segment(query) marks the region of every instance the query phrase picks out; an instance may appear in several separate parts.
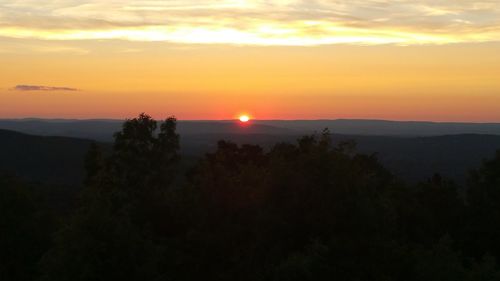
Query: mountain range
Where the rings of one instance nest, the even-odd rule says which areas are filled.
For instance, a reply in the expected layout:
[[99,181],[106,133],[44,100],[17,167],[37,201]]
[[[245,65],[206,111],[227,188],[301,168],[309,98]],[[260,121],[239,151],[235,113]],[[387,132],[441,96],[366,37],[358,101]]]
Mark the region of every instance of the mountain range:
[[[246,125],[235,121],[178,121],[178,131],[181,136],[181,152],[185,161],[192,165],[202,154],[215,150],[217,141],[223,139],[241,144],[246,143],[257,144],[267,148],[278,142],[293,142],[303,135],[319,132],[326,127],[330,129],[334,141],[354,140],[360,152],[367,153],[376,153],[383,164],[403,180],[413,182],[425,180],[435,173],[439,173],[460,183],[464,182],[468,171],[479,166],[482,160],[493,156],[494,152],[500,148],[500,124],[405,122],[366,120],[264,121],[258,120]],[[113,133],[119,130],[122,122],[118,120],[64,120],[21,119],[17,120],[0,120],[0,170],[11,172],[33,181],[67,184],[81,184],[84,175],[83,162],[86,151],[92,142],[98,142],[105,147],[109,147],[112,140]]]
[[[320,132],[327,127],[333,134],[357,135],[414,137],[421,136],[434,136],[464,134],[477,134],[500,135],[500,123],[449,123],[406,121],[364,120],[357,120],[339,119],[337,120],[254,120],[245,125],[233,120],[211,121],[188,121],[182,120],[178,121],[178,131],[182,136],[205,134],[255,134],[278,135],[302,135]],[[49,136],[61,136],[91,139],[107,142],[112,141],[113,132],[119,131],[123,120],[103,119],[88,120],[54,119],[33,119],[0,119],[0,129],[12,130],[29,134]]]

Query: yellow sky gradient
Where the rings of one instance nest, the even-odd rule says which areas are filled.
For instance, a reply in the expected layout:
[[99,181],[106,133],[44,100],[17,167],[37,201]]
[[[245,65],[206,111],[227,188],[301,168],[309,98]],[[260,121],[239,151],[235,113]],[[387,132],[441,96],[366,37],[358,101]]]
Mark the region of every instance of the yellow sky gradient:
[[[500,5],[493,1],[476,1],[475,6],[469,1],[439,1],[440,6],[424,1],[381,1],[354,1],[350,6],[341,1],[285,1],[50,1],[41,8],[36,8],[34,1],[0,1],[0,118],[39,117],[74,118],[129,118],[144,110],[158,119],[173,114],[182,119],[231,119],[244,111],[259,119],[368,118],[404,120],[466,121],[500,121],[500,23]],[[45,90],[19,90],[18,85],[45,86]],[[75,88],[79,91],[62,91],[51,87]]]

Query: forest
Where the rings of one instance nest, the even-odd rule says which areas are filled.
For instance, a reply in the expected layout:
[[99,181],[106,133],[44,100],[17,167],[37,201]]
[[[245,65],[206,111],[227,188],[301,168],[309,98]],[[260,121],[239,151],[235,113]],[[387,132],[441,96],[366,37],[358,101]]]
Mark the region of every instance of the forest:
[[176,129],[177,121],[173,116],[159,123],[144,113],[135,118],[127,120],[115,135],[113,145],[104,148],[95,143],[90,146],[84,164],[86,175],[81,189],[69,189],[58,184],[30,182],[9,173],[0,173],[0,280],[80,281],[95,280],[149,280],[286,281],[300,280],[387,281],[396,280],[419,281],[459,281],[500,280],[500,150],[466,175],[465,184],[459,184],[438,174],[418,183],[408,183],[395,176],[379,162],[376,154],[364,154],[358,151],[354,141],[334,141],[329,131],[302,137],[295,142],[279,142],[269,148],[220,140],[215,150],[205,155],[188,168],[181,165],[180,136]]

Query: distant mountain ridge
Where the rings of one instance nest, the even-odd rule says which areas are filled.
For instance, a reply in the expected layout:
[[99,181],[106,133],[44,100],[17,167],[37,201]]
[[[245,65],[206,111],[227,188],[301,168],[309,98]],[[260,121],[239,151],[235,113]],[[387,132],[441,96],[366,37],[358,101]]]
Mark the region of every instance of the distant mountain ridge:
[[[123,122],[122,120],[85,120],[23,119],[14,120],[0,119],[0,129],[10,130],[30,134],[46,136],[61,136],[92,139],[99,141],[108,142],[112,141],[114,133],[120,130]],[[298,133],[291,129],[264,124],[253,123],[245,124],[244,125],[234,121],[178,121],[178,132],[182,135],[215,134],[291,134]]]
[[404,121],[374,120],[354,119],[338,119],[334,120],[271,120],[255,121],[256,123],[284,127],[297,131],[318,130],[324,128],[329,128],[332,132],[340,134],[365,135],[392,136],[435,136],[446,135],[469,134],[479,134],[500,135],[500,123],[474,123],[452,122]]
[[[327,127],[332,133],[350,135],[393,136],[407,137],[470,134],[500,135],[500,123],[467,123],[403,121],[339,119],[335,120],[254,120],[245,125],[233,120],[209,121],[198,121],[178,120],[178,132],[182,135],[217,134],[257,134],[280,135],[303,135],[321,131]],[[91,139],[108,142],[112,140],[113,133],[121,129],[122,120],[104,119],[77,120],[71,119],[42,119],[30,118],[28,119],[0,119],[0,129],[11,130],[31,134],[49,136],[62,136]]]

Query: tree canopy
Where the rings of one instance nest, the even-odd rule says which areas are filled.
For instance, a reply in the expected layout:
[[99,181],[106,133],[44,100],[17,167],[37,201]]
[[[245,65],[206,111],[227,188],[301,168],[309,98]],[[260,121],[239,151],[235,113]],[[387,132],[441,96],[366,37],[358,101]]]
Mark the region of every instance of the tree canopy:
[[427,181],[412,186],[402,182],[381,165],[376,155],[359,154],[353,142],[334,143],[327,129],[321,134],[301,137],[296,143],[277,143],[269,149],[249,144],[240,145],[226,140],[219,141],[215,149],[200,159],[186,173],[182,173],[175,117],[168,118],[159,124],[148,115],[143,114],[127,121],[116,135],[111,151],[104,151],[97,143],[90,147],[84,164],[87,175],[75,208],[48,209],[43,188],[35,188],[12,177],[4,176],[0,179],[0,247],[0,279],[7,280],[263,280],[275,281],[288,280],[407,280],[411,281],[446,280],[500,280],[500,152],[469,175],[467,185],[462,187],[436,174]]

